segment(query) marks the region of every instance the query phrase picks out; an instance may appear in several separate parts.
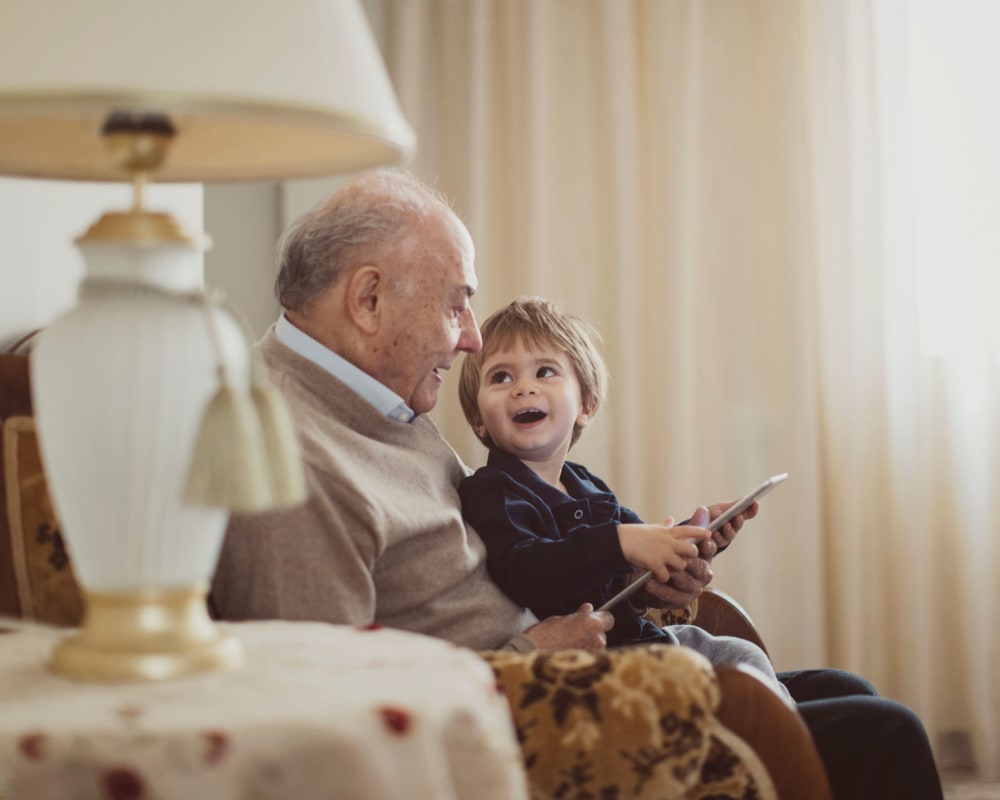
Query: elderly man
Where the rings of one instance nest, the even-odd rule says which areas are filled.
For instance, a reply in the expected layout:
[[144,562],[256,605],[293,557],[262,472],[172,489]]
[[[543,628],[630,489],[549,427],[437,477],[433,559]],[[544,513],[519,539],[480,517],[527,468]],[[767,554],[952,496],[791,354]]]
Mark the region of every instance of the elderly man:
[[[233,517],[212,590],[217,611],[227,619],[270,618],[321,620],[349,624],[379,623],[443,638],[475,649],[601,649],[613,617],[584,604],[575,614],[539,621],[507,598],[486,574],[484,548],[476,533],[463,523],[457,486],[467,470],[425,414],[434,407],[443,377],[460,353],[478,351],[482,340],[469,301],[476,289],[473,243],[464,225],[440,198],[405,172],[381,171],[355,178],[293,224],[282,238],[277,293],[285,312],[256,347],[256,354],[290,405],[304,453],[310,498],[294,509]],[[940,784],[922,725],[905,707],[876,697],[869,684],[844,672],[824,670],[781,674],[813,734],[837,798],[941,798]],[[702,555],[667,583],[649,582],[645,600],[664,607],[686,607],[710,580],[715,545],[709,540],[700,545]],[[739,517],[726,533],[731,539],[744,521]]]

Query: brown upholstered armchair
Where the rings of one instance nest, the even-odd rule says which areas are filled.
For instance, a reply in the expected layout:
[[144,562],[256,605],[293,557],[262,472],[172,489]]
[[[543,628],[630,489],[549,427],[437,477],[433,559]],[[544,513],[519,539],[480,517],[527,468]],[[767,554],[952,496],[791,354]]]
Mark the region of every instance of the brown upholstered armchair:
[[[686,648],[659,645],[598,653],[566,651],[523,654],[500,652],[484,653],[509,701],[533,798],[766,798],[824,800],[830,796],[826,778],[809,734],[794,708],[749,670],[735,667],[713,668],[702,656]],[[0,615],[65,626],[78,625],[84,610],[48,492],[35,436],[26,355],[0,354]],[[740,635],[762,644],[751,622],[739,607],[720,594],[708,592],[674,621],[694,622],[715,633]]]

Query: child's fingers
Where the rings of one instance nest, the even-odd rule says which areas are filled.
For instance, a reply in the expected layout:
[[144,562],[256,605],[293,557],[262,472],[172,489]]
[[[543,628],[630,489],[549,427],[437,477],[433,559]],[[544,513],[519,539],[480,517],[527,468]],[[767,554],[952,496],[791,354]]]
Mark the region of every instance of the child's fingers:
[[[683,556],[675,553],[669,558],[670,564],[674,571],[679,572],[683,571],[686,565],[686,561]],[[670,577],[672,577],[671,573]]]
[[674,550],[675,557],[673,566],[680,571],[686,569],[688,559],[698,558],[699,552],[699,548],[697,542],[687,541],[679,541]]
[[697,558],[698,554],[698,546],[691,542],[678,541],[672,552],[667,556],[667,561],[672,568],[678,572],[686,570],[689,559]]
[[678,532],[677,536],[681,539],[699,541],[710,537],[710,533],[707,528],[694,525],[687,525],[674,529]]

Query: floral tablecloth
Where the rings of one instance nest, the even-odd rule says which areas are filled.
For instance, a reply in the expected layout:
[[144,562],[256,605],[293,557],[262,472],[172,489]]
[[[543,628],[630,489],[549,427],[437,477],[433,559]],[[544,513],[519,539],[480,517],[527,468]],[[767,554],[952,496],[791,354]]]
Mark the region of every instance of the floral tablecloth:
[[204,798],[212,800],[266,800],[270,798],[404,798],[502,800],[527,797],[522,761],[506,702],[488,665],[473,653],[433,639],[393,630],[356,628],[315,623],[260,622],[225,625],[245,644],[248,667],[158,683],[105,684],[77,683],[56,676],[46,667],[54,645],[68,631],[0,619],[0,752],[0,800],[52,798],[63,800],[159,800]]

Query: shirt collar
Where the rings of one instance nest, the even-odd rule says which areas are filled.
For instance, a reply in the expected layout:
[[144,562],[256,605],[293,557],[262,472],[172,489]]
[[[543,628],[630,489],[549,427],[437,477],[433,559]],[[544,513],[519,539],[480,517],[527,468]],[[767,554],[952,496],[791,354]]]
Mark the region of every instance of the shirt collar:
[[[518,458],[512,454],[494,446],[489,449],[487,461],[488,466],[496,467],[510,475],[523,485],[528,487],[551,507],[561,504],[566,502],[567,494],[546,482]],[[564,463],[560,478],[565,483],[567,471]],[[577,498],[570,491],[568,497]]]
[[276,323],[275,334],[280,341],[295,352],[319,366],[344,383],[383,414],[391,419],[402,422],[411,422],[416,416],[401,397],[368,374],[299,329],[287,320],[283,313]]
[[614,499],[613,495],[596,486],[591,480],[582,477],[576,471],[582,468],[573,462],[565,461],[559,477],[566,489],[565,493],[545,481],[516,456],[494,446],[489,448],[487,464],[507,473],[541,497],[551,508],[566,501],[567,496],[574,500],[593,498],[601,500]]

